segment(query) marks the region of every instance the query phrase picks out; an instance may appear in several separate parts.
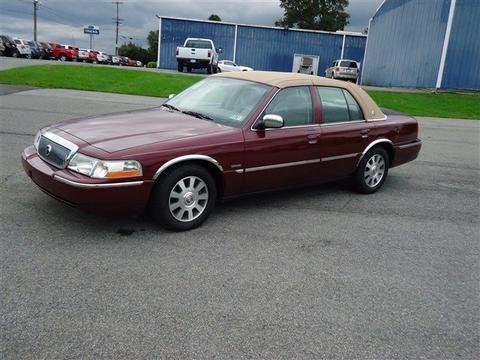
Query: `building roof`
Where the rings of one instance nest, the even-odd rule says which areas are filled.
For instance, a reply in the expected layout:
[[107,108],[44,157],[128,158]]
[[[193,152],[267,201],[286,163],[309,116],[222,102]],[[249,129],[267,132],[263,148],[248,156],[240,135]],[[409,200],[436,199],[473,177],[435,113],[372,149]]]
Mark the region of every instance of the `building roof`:
[[341,88],[350,92],[359,103],[366,119],[370,121],[380,120],[384,120],[386,117],[377,105],[363,89],[355,84],[348,82],[330,79],[323,77],[298,73],[277,72],[259,71],[240,71],[236,72],[222,73],[212,76],[219,77],[224,77],[244,80],[258,82],[282,89],[283,88],[295,86],[325,86]]

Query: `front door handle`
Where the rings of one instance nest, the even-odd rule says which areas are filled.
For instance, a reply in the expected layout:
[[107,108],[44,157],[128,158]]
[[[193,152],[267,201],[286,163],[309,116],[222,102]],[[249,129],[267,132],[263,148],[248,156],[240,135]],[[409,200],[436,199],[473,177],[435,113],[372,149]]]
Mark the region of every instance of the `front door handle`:
[[369,133],[370,133],[371,130],[369,129],[364,129],[360,131],[360,133],[362,136],[362,138],[367,138]]

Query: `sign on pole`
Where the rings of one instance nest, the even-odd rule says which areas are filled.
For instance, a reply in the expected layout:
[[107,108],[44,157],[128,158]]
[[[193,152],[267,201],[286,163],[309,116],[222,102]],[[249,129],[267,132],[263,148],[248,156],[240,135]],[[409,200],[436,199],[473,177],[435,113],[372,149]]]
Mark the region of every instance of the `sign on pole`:
[[90,25],[84,25],[84,33],[87,34],[95,35],[99,35],[100,31],[98,26]]

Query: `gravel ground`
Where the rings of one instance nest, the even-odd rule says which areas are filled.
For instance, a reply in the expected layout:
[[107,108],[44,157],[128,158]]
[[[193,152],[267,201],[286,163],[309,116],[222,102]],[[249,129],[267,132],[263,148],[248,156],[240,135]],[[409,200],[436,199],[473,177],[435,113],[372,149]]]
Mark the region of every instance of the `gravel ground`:
[[94,216],[65,206],[41,193],[21,169],[20,152],[33,141],[33,134],[44,125],[75,117],[157,106],[161,99],[63,90],[34,90],[0,86],[0,126],[0,220],[0,359],[99,359],[103,358],[240,359],[479,359],[479,337],[479,179],[480,121],[421,119],[421,134],[424,144],[420,157],[414,162],[392,170],[382,190],[371,196],[360,196],[339,185],[331,184],[246,198],[222,204],[203,227],[184,233],[168,233],[146,218],[114,218]]

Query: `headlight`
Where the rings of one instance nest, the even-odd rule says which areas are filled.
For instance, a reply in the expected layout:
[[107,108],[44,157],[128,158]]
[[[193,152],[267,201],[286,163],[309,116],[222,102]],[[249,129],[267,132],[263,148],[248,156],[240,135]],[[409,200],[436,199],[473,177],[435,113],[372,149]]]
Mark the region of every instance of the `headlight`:
[[41,130],[40,130],[36,133],[34,141],[34,145],[35,149],[39,150],[38,149],[38,147],[42,134]]
[[78,153],[73,156],[68,165],[68,169],[75,171],[93,178],[122,178],[142,176],[142,166],[138,161],[132,160],[106,161],[97,159]]

